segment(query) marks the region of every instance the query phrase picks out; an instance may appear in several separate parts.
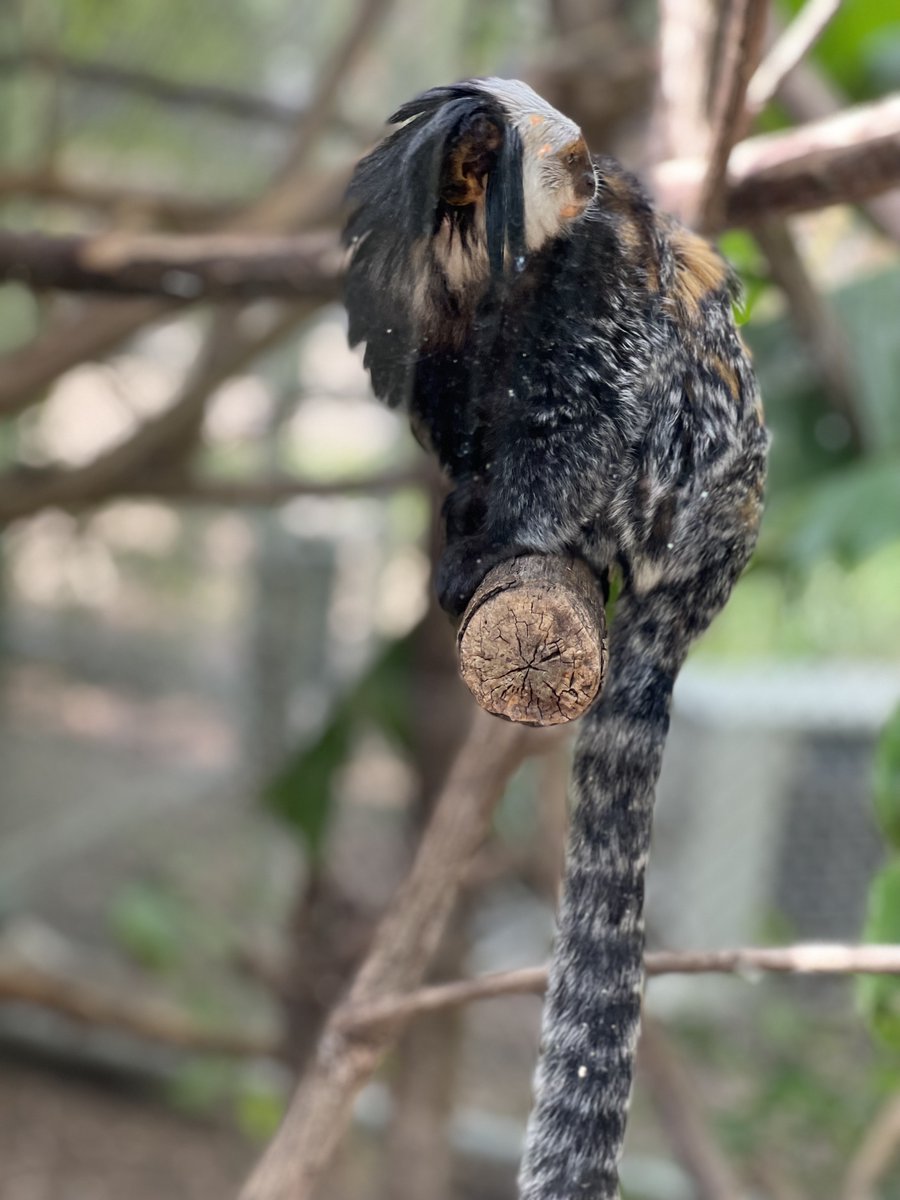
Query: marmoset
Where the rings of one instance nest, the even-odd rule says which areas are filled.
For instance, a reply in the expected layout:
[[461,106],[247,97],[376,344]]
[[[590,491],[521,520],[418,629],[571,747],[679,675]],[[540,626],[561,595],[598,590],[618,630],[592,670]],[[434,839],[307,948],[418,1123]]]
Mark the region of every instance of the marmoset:
[[721,609],[754,546],[761,512],[767,444],[757,383],[731,314],[735,278],[713,246],[655,209],[639,183],[613,158],[590,155],[579,128],[523,83],[492,78],[432,89],[401,107],[389,121],[400,126],[359,163],[349,189],[347,304],[351,345],[365,341],[365,360],[377,397],[408,410],[416,434],[437,454],[453,485],[444,507],[446,546],[436,574],[440,604],[458,616],[491,566],[521,554],[573,554],[586,560],[607,596],[613,575],[618,581],[607,684],[601,699],[581,721],[573,765],[573,815],[532,1110],[520,1174],[522,1200],[610,1200],[618,1194],[618,1171],[632,1080],[643,980],[643,893],[653,805],[674,682],[692,641]]

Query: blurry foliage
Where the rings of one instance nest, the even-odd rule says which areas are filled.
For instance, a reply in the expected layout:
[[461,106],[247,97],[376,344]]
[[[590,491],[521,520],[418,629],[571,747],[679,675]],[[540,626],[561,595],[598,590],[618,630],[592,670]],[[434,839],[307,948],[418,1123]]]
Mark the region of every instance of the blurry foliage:
[[718,238],[719,247],[740,278],[740,293],[733,306],[735,320],[740,325],[746,324],[752,317],[757,302],[764,292],[771,286],[763,255],[751,234],[743,230],[729,230]]
[[122,949],[142,966],[155,970],[164,971],[177,965],[183,952],[185,939],[183,906],[169,891],[141,882],[134,882],[124,887],[112,901],[108,914],[109,924],[114,937]]
[[[900,944],[900,708],[898,708],[883,733],[876,752],[873,775],[875,813],[890,853],[888,861],[875,877],[870,888],[864,937],[867,942]],[[893,1050],[900,1050],[900,978],[869,976],[858,981],[858,996],[863,1011],[874,1033]]]
[[[900,6],[896,0],[844,0],[838,11],[812,51],[811,57],[852,100],[868,100],[900,86]],[[781,0],[780,6],[786,17],[800,11],[806,0]]]
[[[867,438],[867,450],[853,453],[845,418],[828,407],[812,358],[798,342],[786,315],[771,319],[755,318],[741,330],[754,355],[772,439],[766,506],[758,548],[750,569],[703,643],[702,653],[748,656],[847,655],[900,658],[900,498],[900,342],[896,334],[896,314],[900,309],[900,270],[888,270],[837,289],[829,298],[845,332],[858,389],[854,397]],[[749,234],[729,235],[722,246],[750,282],[747,293],[754,304],[765,293],[764,270]]]
[[335,706],[318,736],[293,754],[263,793],[267,802],[301,838],[310,857],[315,860],[324,851],[336,775],[347,761],[360,735],[368,729],[375,728],[403,753],[408,754],[412,747],[411,680],[415,631],[388,645],[346,695]]
[[209,1055],[190,1058],[183,1061],[166,1088],[166,1099],[173,1108],[195,1118],[211,1118],[228,1114],[242,1133],[249,1138],[263,1143],[273,1135],[284,1114],[286,1105],[284,1080],[277,1073],[258,1065]]

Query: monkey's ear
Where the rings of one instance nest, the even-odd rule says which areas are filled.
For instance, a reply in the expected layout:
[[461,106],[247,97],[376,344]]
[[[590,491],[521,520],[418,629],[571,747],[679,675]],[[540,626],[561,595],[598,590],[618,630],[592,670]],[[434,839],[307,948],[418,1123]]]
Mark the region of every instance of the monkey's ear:
[[440,187],[441,199],[451,206],[463,206],[473,204],[484,196],[486,179],[494,168],[504,135],[499,124],[483,113],[477,113],[464,122],[457,135],[449,141],[441,174]]

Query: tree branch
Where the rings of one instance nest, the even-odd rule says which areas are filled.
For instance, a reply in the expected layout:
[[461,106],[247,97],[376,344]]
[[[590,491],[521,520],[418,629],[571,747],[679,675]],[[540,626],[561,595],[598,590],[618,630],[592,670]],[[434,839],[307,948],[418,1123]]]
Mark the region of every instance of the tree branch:
[[[847,99],[808,61],[803,61],[781,82],[776,97],[795,121],[808,122],[825,119],[843,110]],[[900,242],[900,189],[896,188],[868,201],[863,207],[870,220],[893,240]]]
[[98,455],[82,467],[46,472],[9,472],[0,479],[0,524],[25,516],[47,507],[77,507],[103,498],[118,490],[129,490],[132,479],[144,469],[201,416],[210,393],[226,379],[291,332],[308,313],[308,308],[293,307],[274,320],[264,332],[252,338],[235,337],[230,331],[233,314],[229,312],[217,314],[216,325],[207,346],[177,399],[164,412],[141,425],[130,437]]
[[583,714],[601,693],[608,660],[606,621],[603,600],[594,575],[582,560],[560,555],[524,555],[500,563],[489,572],[468,603],[457,632],[458,663],[461,676],[479,705],[490,713],[528,725],[545,727],[566,723]]
[[645,1014],[642,1020],[638,1051],[638,1067],[649,1084],[651,1099],[661,1124],[677,1158],[696,1185],[697,1200],[742,1200],[745,1190],[715,1140],[700,1106],[697,1090],[662,1026]]
[[[701,157],[707,152],[710,133],[707,100],[709,63],[715,32],[715,9],[711,0],[660,0],[658,85],[653,118],[653,133],[659,145],[658,160]],[[691,70],[685,71],[685,63],[691,63]]]
[[21,282],[36,290],[51,287],[77,291],[166,296],[180,301],[223,298],[248,300],[260,296],[327,301],[337,297],[341,254],[333,235],[321,233],[285,238],[245,234],[177,235],[110,233],[93,236],[52,237],[40,234],[0,233],[0,278]]
[[842,0],[806,0],[804,6],[789,25],[782,31],[755,71],[747,88],[747,120],[753,120],[774,97],[785,79],[797,66],[810,51],[841,7]]
[[783,221],[770,219],[753,226],[753,233],[767,260],[771,277],[786,299],[792,323],[800,340],[806,344],[832,409],[843,417],[847,424],[849,443],[857,453],[864,449],[868,438],[857,405],[857,389],[851,366],[851,358],[844,330],[827,298],[816,287],[808,271],[794,236]]
[[[173,298],[279,296],[330,299],[337,295],[340,254],[335,235],[322,232],[280,238],[237,232],[200,235],[111,234],[64,238],[35,234],[0,234],[0,277],[25,281],[36,287],[110,291],[132,295],[158,294]],[[768,215],[779,215],[864,199],[900,183],[900,94],[780,133],[747,139],[732,151],[723,222],[729,225],[750,223]],[[134,314],[116,305],[99,324],[80,328],[53,351],[38,342],[0,361],[0,416],[19,411],[18,398],[71,364],[70,340],[87,349],[80,357],[95,356],[137,322]],[[701,186],[702,162],[682,159],[662,164],[655,176],[663,206],[678,207],[678,199]],[[159,306],[141,309],[143,321],[166,310]]]
[[242,223],[247,228],[290,228],[295,220],[294,212],[298,172],[304,167],[331,119],[339,93],[393,5],[394,0],[360,0],[355,19],[320,74],[315,92],[297,127],[291,147],[282,166],[262,197],[248,209]]
[[[74,978],[71,973],[37,966],[16,953],[0,957],[0,1002],[33,1004],[89,1025],[117,1027],[142,1038],[183,1048],[245,1056],[277,1054],[277,1040],[269,1035],[201,1027],[185,1013],[162,1000],[138,997]],[[786,972],[798,974],[834,974],[871,973],[900,975],[900,946],[861,946],[808,945],[775,949],[749,949],[715,952],[649,952],[644,959],[648,976],[672,974]],[[486,975],[479,978],[422,987],[402,995],[395,992],[389,978],[384,980],[388,993],[377,998],[344,1003],[329,1025],[345,1046],[375,1027],[396,1027],[416,1017],[486,999],[518,995],[541,995],[546,988],[547,968],[537,967]],[[861,1147],[860,1163],[874,1162],[874,1157]],[[465,868],[459,878],[462,887],[470,881]],[[883,1144],[873,1130],[871,1143]],[[266,979],[269,987],[278,984],[280,980]]]
[[726,219],[729,224],[741,224],[751,221],[755,215],[781,215],[818,209],[837,203],[859,203],[900,183],[900,93],[894,93],[872,104],[853,107],[835,116],[795,128],[787,132],[748,139],[735,148],[729,166],[732,179],[726,206]]
[[270,1057],[277,1052],[277,1041],[271,1034],[212,1028],[200,1024],[174,1005],[131,992],[121,992],[70,976],[45,970],[26,961],[13,957],[0,959],[0,1002],[36,1005],[84,1025],[120,1030],[135,1037],[185,1050],[233,1056]]
[[705,173],[698,200],[696,226],[702,230],[719,227],[723,218],[725,208],[726,174],[732,149],[744,131],[746,91],[751,77],[759,61],[765,32],[768,0],[729,0],[723,31],[718,92],[714,98],[711,142]]
[[424,835],[410,875],[393,900],[346,1000],[340,1004],[328,1023],[311,1070],[301,1082],[281,1126],[242,1192],[243,1200],[306,1200],[327,1168],[350,1119],[354,1099],[400,1031],[402,1018],[348,1033],[342,1020],[346,1011],[379,1001],[383,996],[419,986],[452,912],[467,866],[486,835],[494,807],[525,750],[527,734],[476,712],[471,731],[456,761]]
[[[777,133],[749,138],[737,145],[731,153],[723,214],[717,228],[749,224],[766,217],[815,210],[837,203],[859,203],[900,184],[900,93],[894,93],[874,103],[852,107],[837,115]],[[700,193],[705,167],[700,159],[671,161],[661,164],[654,174],[655,189],[663,207],[683,211],[691,206],[691,196]]]
[[[900,975],[900,945],[872,945],[858,946],[810,943],[781,948],[748,948],[716,951],[648,952],[645,957],[645,971],[648,976],[671,974],[756,974],[761,972],[840,975],[857,973]],[[340,1018],[344,1027],[353,1029],[409,1018],[421,1012],[435,1012],[443,1007],[514,994],[542,994],[546,987],[547,971],[546,967],[533,967],[486,975],[479,978],[431,986],[409,994],[384,997],[377,1002],[348,1009]]]
[[877,1186],[900,1149],[900,1097],[893,1095],[887,1099],[850,1162],[843,1184],[842,1193],[844,1200],[874,1200]]

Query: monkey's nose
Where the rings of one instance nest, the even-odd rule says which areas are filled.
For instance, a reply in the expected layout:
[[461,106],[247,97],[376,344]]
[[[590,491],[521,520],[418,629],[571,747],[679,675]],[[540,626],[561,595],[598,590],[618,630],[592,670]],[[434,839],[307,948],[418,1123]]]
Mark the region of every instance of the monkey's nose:
[[576,196],[580,199],[589,200],[593,198],[596,190],[596,180],[593,171],[586,171],[576,179],[574,188]]

